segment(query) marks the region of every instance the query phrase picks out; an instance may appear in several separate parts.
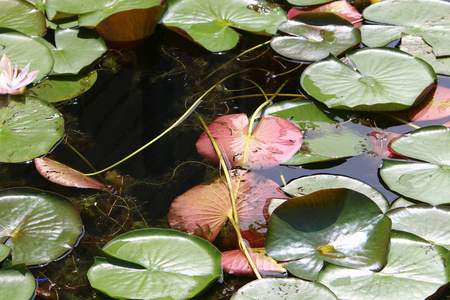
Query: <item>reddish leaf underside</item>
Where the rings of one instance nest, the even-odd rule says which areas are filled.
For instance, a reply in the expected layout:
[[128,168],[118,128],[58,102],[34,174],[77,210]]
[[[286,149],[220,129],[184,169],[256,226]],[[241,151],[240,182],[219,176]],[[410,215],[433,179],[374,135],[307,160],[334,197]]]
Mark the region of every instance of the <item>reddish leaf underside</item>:
[[49,181],[65,186],[83,188],[89,188],[103,190],[107,190],[106,186],[98,181],[90,177],[86,176],[82,173],[63,164],[51,159],[44,157],[39,158],[34,159],[35,166],[38,172]]
[[401,135],[401,134],[390,132],[381,132],[375,131],[368,134],[371,145],[372,150],[375,154],[381,158],[396,158],[400,157],[397,154],[390,150],[389,146],[391,142],[399,136]]
[[[306,12],[331,12],[336,14],[352,23],[362,19],[362,16],[355,7],[351,5],[345,0],[341,0],[339,1],[334,1],[317,7],[311,8],[307,8],[299,9],[293,8],[288,11],[288,19],[292,19],[295,16],[301,13]],[[354,23],[354,27],[359,27],[363,21],[358,21],[360,22]]]
[[[252,277],[256,277],[245,255],[242,250],[229,250],[231,251],[222,252],[222,265],[224,272],[235,275],[239,276]],[[250,255],[252,259],[260,273],[264,277],[284,277],[288,275],[286,269],[276,262],[276,261],[265,254],[265,248],[252,248]]]
[[[244,167],[244,151],[248,137],[249,123],[248,117],[244,114],[232,114],[217,118],[215,121],[208,126],[209,130],[219,146],[222,152],[233,168],[238,166],[253,169],[272,168],[286,161],[294,155],[300,149],[302,142],[302,133],[294,124],[287,120],[279,117],[269,116],[263,116],[253,132],[249,139],[246,161]],[[200,137],[196,144],[197,151],[207,160],[219,165],[219,159],[206,132],[204,132]]]
[[428,97],[427,97],[421,102],[419,104],[408,111],[408,116],[411,121],[417,121],[434,120],[444,118],[450,116],[450,88],[438,85],[434,93]]
[[[225,228],[228,218],[232,213],[230,194],[228,189],[220,177],[210,184],[201,184],[189,190],[175,199],[172,204],[167,217],[172,228],[187,232],[204,238],[211,242],[215,240],[220,231]],[[238,191],[237,208],[240,228],[243,238],[249,241],[250,245],[254,247],[259,247],[264,245],[264,239],[267,229],[268,214],[267,209],[271,198],[287,198],[279,189],[278,184],[257,174],[242,170],[231,170],[233,189]]]

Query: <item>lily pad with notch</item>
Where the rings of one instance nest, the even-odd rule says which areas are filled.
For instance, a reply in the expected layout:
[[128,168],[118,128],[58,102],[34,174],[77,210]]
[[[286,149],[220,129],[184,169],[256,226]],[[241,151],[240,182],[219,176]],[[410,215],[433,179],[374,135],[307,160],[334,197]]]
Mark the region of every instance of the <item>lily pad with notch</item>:
[[208,0],[199,1],[195,0],[169,0],[164,3],[167,5],[167,10],[162,17],[162,23],[170,28],[176,29],[180,34],[187,35],[194,41],[210,51],[215,52],[227,51],[235,47],[239,39],[239,35],[233,28],[244,30],[259,34],[271,35],[276,33],[278,25],[287,19],[286,14],[280,7],[263,0],[257,2],[252,0],[230,0],[226,1]]
[[0,269],[0,294],[3,299],[32,299],[36,288],[36,282],[34,277],[30,271],[22,264],[17,264],[9,267]]
[[309,95],[322,102],[330,108],[345,109],[365,111],[390,111],[408,109],[419,101],[432,87],[437,77],[432,67],[424,61],[397,49],[385,48],[365,48],[352,51],[350,51],[342,61],[331,55],[308,66],[302,74],[300,81],[302,87]]
[[363,300],[376,299],[425,299],[434,293],[442,286],[450,281],[450,267],[448,263],[450,256],[450,252],[444,247],[433,245],[414,235],[403,232],[392,232],[391,245],[386,266],[378,272],[373,271],[341,267],[336,265],[327,265],[319,276],[318,281],[326,286],[337,295],[338,299],[359,299]]
[[57,194],[36,189],[26,188],[13,188],[0,191],[0,242],[11,248],[12,263],[17,264],[22,263],[28,265],[37,265],[49,263],[60,257],[72,249],[77,242],[82,232],[82,223],[78,212],[74,205],[66,198]]
[[422,162],[391,160],[383,160],[383,164],[380,170],[380,176],[390,189],[412,199],[435,205],[450,203],[449,195],[450,191],[450,128],[442,126],[429,126],[414,131],[406,135],[399,137],[391,143],[390,148],[398,154],[403,156],[413,158]]
[[325,262],[337,265],[368,270],[378,270],[382,268],[388,253],[391,224],[390,219],[384,216],[378,205],[367,196],[353,190],[341,188],[320,190],[304,196],[290,199],[277,207],[270,217],[268,233],[266,239],[266,250],[269,256],[279,261],[288,262],[283,266],[294,275],[303,279],[312,280],[316,279]]
[[360,31],[348,21],[331,12],[306,12],[296,16],[290,20],[284,22],[279,25],[278,30],[288,35],[274,36],[271,41],[271,47],[278,53],[287,58],[303,61],[315,61],[327,57],[330,53],[336,56],[338,56],[349,49],[354,47],[360,43],[361,39]]
[[89,281],[94,288],[116,299],[188,299],[199,293],[222,275],[221,264],[221,253],[211,244],[204,239],[174,230],[151,228],[131,231],[118,236],[106,244],[102,251],[111,258],[96,257],[94,265],[90,268],[87,274]]

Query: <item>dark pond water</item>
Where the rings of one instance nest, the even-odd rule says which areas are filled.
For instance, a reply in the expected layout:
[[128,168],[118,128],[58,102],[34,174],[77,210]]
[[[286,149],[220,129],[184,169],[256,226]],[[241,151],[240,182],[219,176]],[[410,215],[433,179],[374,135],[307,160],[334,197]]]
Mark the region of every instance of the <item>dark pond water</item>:
[[[152,37],[134,53],[123,54],[111,53],[100,65],[99,80],[91,90],[71,103],[59,106],[66,119],[68,143],[80,152],[95,168],[100,169],[114,163],[148,142],[168,127],[206,90],[222,78],[231,73],[248,69],[243,75],[235,76],[210,93],[198,110],[208,122],[223,114],[237,112],[250,113],[263,102],[261,97],[248,97],[244,99],[227,99],[233,96],[250,95],[260,93],[244,78],[252,78],[268,93],[274,92],[287,78],[291,78],[282,94],[298,94],[298,79],[301,69],[293,71],[286,75],[278,75],[294,69],[298,64],[275,58],[270,49],[266,46],[254,51],[236,61],[223,65],[239,53],[239,49],[220,55],[207,52],[163,28],[158,28]],[[79,208],[85,225],[86,234],[72,253],[59,261],[32,271],[39,280],[42,288],[52,290],[59,299],[109,299],[89,287],[85,274],[92,263],[95,255],[102,255],[100,248],[116,235],[127,231],[149,226],[168,227],[165,217],[173,199],[194,186],[216,175],[217,171],[202,163],[202,158],[196,152],[195,143],[202,130],[193,116],[152,146],[119,166],[106,177],[117,189],[117,194],[65,188],[48,182],[38,175],[32,164],[12,165],[0,165],[1,187],[18,186],[31,186],[57,192],[70,197]],[[342,174],[362,180],[382,192],[390,202],[398,197],[383,187],[378,178],[378,169],[382,160],[366,154],[330,163],[317,164],[300,167],[283,166],[261,173],[282,185],[281,174],[286,182],[302,176],[320,173]],[[414,130],[408,125],[403,125],[388,118],[366,115],[355,121],[353,125],[362,135],[378,129],[402,133]],[[222,283],[217,283],[195,299],[227,299],[240,286],[249,280],[227,275]],[[53,158],[72,167],[87,172],[92,170],[67,144],[61,143],[52,154]],[[246,49],[265,41],[265,38],[247,34],[240,44],[240,49]],[[278,97],[275,101],[291,99],[295,97]],[[221,66],[224,67],[211,76],[206,76]],[[440,77],[450,87],[449,78]],[[450,292],[439,299],[449,299]]]

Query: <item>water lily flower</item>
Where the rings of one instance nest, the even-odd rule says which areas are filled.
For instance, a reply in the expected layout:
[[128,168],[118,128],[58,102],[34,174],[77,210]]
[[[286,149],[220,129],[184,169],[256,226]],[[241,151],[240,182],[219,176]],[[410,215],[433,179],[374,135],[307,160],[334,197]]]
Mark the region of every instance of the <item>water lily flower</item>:
[[23,69],[16,66],[14,68],[8,56],[5,53],[0,60],[0,94],[9,94],[14,95],[23,93],[27,85],[31,83],[36,77],[39,71],[35,71],[28,73],[29,71],[30,64],[27,64]]

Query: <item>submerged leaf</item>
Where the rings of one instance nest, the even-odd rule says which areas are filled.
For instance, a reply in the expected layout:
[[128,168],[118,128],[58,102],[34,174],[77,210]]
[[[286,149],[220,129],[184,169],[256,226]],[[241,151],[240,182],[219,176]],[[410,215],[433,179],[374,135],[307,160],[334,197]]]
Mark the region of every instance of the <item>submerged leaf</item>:
[[[287,120],[279,117],[267,116],[263,116],[253,132],[249,135],[249,120],[245,114],[233,114],[223,116],[218,118],[212,123],[208,127],[212,135],[215,139],[222,153],[228,160],[233,168],[237,166],[252,169],[270,168],[276,166],[292,157],[300,148],[302,141],[302,132],[293,124]],[[209,161],[219,165],[219,159],[213,147],[208,135],[204,132],[196,143],[196,147],[199,153]],[[248,147],[246,150],[247,140],[248,142]]]
[[92,177],[86,176],[82,173],[63,164],[49,158],[43,157],[35,158],[34,161],[36,168],[40,174],[48,180],[55,183],[65,186],[75,187],[82,188],[90,188],[103,190],[107,189],[105,185],[94,179]]

